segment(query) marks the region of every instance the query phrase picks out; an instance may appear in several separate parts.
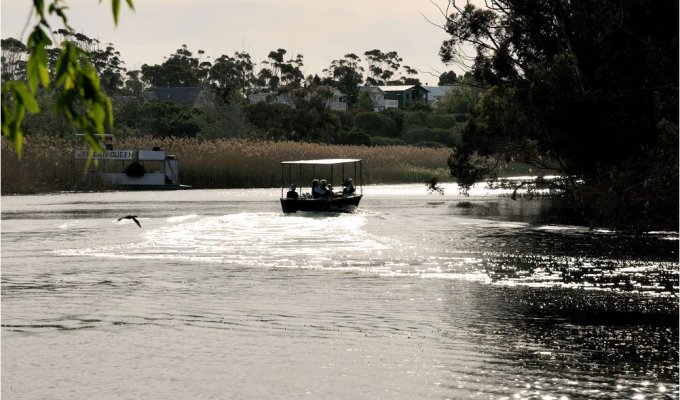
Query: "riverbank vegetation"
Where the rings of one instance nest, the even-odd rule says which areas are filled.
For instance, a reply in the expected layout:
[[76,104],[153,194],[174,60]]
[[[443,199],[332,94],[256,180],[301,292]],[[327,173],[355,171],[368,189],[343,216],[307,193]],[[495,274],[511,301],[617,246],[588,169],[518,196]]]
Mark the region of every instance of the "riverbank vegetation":
[[[278,187],[281,183],[281,172],[280,161],[286,160],[326,158],[360,158],[364,160],[364,183],[421,183],[436,177],[441,181],[451,179],[445,166],[450,150],[443,148],[411,147],[403,146],[380,146],[376,147],[283,141],[259,141],[240,139],[225,139],[201,140],[194,138],[157,138],[146,136],[118,138],[117,147],[125,149],[161,147],[180,160],[180,181],[197,188]],[[6,138],[2,140],[2,169],[1,190],[3,195],[38,193],[78,190],[102,190],[107,188],[103,183],[83,174],[84,163],[73,159],[75,144],[73,140],[41,136],[29,136],[24,145],[24,157],[18,159],[14,148]],[[121,165],[121,173],[125,166]]]
[[[649,228],[661,225],[678,229],[678,2],[669,0],[651,2],[646,0],[581,2],[539,1],[528,3],[505,0],[492,0],[479,9],[469,2],[463,6],[452,0],[444,28],[451,37],[442,45],[440,53],[444,61],[459,62],[472,61],[471,70],[474,78],[488,88],[474,108],[449,165],[459,184],[466,186],[494,175],[499,160],[516,160],[540,168],[554,168],[567,178],[561,182],[562,193],[590,224],[622,227]],[[469,45],[476,49],[476,57],[471,61],[462,50]]]

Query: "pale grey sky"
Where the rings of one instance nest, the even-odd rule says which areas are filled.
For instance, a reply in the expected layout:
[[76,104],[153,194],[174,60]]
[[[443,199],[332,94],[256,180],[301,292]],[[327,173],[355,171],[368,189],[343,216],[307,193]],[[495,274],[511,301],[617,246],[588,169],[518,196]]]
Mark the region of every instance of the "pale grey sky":
[[[438,56],[439,45],[448,37],[445,32],[426,21],[422,14],[434,21],[443,22],[443,17],[435,6],[427,0],[134,0],[135,11],[122,8],[118,28],[114,27],[109,0],[66,0],[70,24],[77,30],[104,43],[112,43],[120,53],[129,70],[139,69],[143,63],[157,64],[185,43],[191,51],[203,50],[213,59],[225,54],[246,50],[258,62],[265,58],[271,49],[284,48],[290,53],[302,53],[305,61],[305,75],[320,73],[333,60],[352,52],[362,56],[368,50],[396,51],[403,59],[405,64],[422,71],[443,72],[452,69],[459,73],[458,67],[443,65]],[[30,13],[31,0],[1,0],[1,38],[20,37]],[[436,84],[438,79],[428,74],[420,74],[422,83]],[[55,20],[53,28],[61,27]],[[445,0],[438,0],[439,4],[445,4]]]

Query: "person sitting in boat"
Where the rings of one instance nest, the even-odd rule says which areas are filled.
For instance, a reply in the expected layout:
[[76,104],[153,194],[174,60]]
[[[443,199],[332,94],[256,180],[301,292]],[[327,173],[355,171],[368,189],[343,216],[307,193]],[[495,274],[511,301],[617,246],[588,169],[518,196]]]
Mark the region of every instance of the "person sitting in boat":
[[319,198],[324,193],[320,188],[320,183],[318,179],[313,179],[311,184],[312,190],[312,197],[315,199]]
[[319,183],[320,197],[325,198],[332,198],[334,194],[332,190],[332,187],[328,185],[326,180],[325,179],[321,179]]
[[290,199],[297,199],[299,196],[297,192],[296,191],[296,186],[295,184],[291,184],[287,193],[286,197]]
[[346,178],[343,182],[343,188],[342,193],[343,197],[351,196],[351,195],[355,194],[355,190],[356,191],[351,178]]

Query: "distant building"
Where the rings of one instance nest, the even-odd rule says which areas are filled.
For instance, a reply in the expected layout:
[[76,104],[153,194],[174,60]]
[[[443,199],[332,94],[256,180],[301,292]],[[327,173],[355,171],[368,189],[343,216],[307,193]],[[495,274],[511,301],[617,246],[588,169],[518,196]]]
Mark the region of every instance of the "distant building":
[[213,105],[212,96],[201,88],[197,87],[159,87],[150,89],[142,93],[143,97],[148,100],[165,101],[177,104],[180,104],[190,108],[204,108]]
[[264,92],[262,93],[254,93],[249,95],[248,99],[251,104],[260,103],[258,102],[275,103],[284,104],[294,108],[294,103],[292,99],[287,92],[285,93],[279,94],[268,92]]
[[392,108],[397,107],[404,110],[409,104],[418,102],[426,104],[428,103],[428,97],[429,91],[420,85],[397,85],[395,86],[381,86],[377,87],[384,93],[385,104],[385,108]]
[[347,111],[348,107],[347,102],[347,98],[345,94],[341,92],[336,88],[332,87],[327,87],[327,89],[330,89],[332,93],[331,96],[327,102],[327,106],[331,109],[335,111]]
[[[285,104],[295,109],[295,104],[291,95],[288,91],[280,94],[272,93],[255,93],[248,96],[249,102],[252,104],[260,102],[276,103]],[[326,106],[332,110],[337,111],[347,111],[347,102],[346,95],[341,92],[336,88],[328,86],[320,86],[315,89],[320,89],[319,92],[323,91],[327,91],[328,95],[326,102]],[[305,95],[305,99],[308,100],[312,97],[308,91]]]
[[360,86],[359,89],[360,93],[366,92],[370,95],[373,105],[373,111],[380,111],[386,109],[385,102],[385,95],[383,91],[379,87],[375,86]]

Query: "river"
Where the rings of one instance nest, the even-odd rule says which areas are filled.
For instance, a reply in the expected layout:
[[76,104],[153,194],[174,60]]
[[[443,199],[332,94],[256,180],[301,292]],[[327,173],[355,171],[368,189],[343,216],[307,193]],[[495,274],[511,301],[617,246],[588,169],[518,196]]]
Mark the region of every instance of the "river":
[[[546,201],[512,200],[479,186],[467,198],[460,195],[453,184],[445,184],[445,195],[429,194],[425,185],[366,186],[360,210],[350,214],[282,214],[278,200],[280,189],[85,193],[2,197],[2,399],[454,399],[678,399],[678,233],[657,232],[635,235],[554,223]],[[116,220],[126,214],[138,215],[141,229],[128,219]]]

